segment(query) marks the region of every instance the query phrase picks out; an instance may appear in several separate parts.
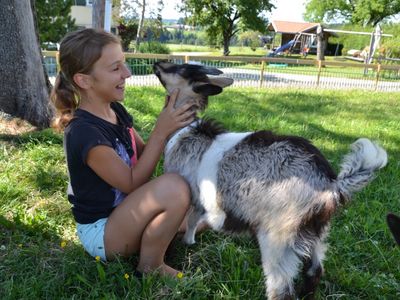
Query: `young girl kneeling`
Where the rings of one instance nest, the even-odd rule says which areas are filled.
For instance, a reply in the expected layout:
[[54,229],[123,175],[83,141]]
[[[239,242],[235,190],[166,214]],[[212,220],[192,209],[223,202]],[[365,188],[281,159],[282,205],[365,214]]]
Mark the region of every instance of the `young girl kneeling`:
[[190,204],[190,191],[188,185],[178,174],[165,174],[155,179],[149,180],[163,151],[166,140],[171,133],[191,123],[193,119],[189,106],[174,110],[174,105],[178,91],[171,94],[168,102],[158,117],[155,127],[146,144],[133,127],[132,118],[120,102],[124,99],[125,81],[132,75],[125,64],[125,60],[120,41],[116,36],[101,30],[85,29],[68,34],[61,42],[59,59],[60,69],[51,97],[59,113],[58,125],[64,129],[64,145],[69,175],[68,198],[72,205],[72,212],[77,224],[77,233],[86,251],[94,257],[99,256],[105,261],[113,258],[117,255],[128,256],[139,252],[138,271],[146,273],[157,269],[162,274],[174,276],[179,272],[164,263],[165,251],[182,223]]

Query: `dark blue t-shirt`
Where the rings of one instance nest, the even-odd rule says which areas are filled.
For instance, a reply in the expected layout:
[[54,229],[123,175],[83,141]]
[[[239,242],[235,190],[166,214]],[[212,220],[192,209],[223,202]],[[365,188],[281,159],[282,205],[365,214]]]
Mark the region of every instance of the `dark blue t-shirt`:
[[118,121],[117,125],[110,123],[84,110],[79,109],[75,111],[74,116],[66,128],[64,134],[64,149],[66,157],[70,181],[68,187],[68,198],[72,205],[72,212],[75,219],[78,223],[85,224],[92,223],[101,218],[108,217],[114,208],[125,198],[125,194],[108,184],[93,171],[86,163],[88,153],[94,146],[103,145],[113,148],[120,157],[124,160],[127,165],[131,166],[131,161],[135,151],[130,131],[132,127],[132,118],[120,103],[116,102],[111,104],[112,109],[115,111]]

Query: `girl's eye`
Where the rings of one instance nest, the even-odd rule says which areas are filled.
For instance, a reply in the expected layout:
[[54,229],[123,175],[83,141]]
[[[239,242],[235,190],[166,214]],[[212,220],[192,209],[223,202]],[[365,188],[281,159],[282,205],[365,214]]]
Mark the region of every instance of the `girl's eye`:
[[114,71],[118,71],[119,70],[119,66],[117,67],[116,67],[112,70]]

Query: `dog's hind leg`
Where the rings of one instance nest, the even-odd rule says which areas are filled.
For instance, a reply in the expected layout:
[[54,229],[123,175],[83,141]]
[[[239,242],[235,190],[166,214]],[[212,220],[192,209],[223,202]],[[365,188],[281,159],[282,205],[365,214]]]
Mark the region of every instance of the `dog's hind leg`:
[[307,258],[304,262],[303,267],[303,284],[300,294],[299,292],[300,299],[310,300],[314,299],[315,293],[321,277],[323,273],[322,260],[324,258],[324,254],[326,250],[326,246],[323,242],[319,240],[316,244],[311,253],[311,256]]
[[189,214],[187,224],[187,228],[185,233],[183,239],[186,244],[191,245],[195,243],[195,235],[197,227],[204,218],[204,212],[201,210],[197,209],[194,207],[192,211]]
[[390,212],[387,216],[387,221],[389,228],[392,233],[394,238],[399,246],[400,244],[400,217],[397,216],[391,213]]
[[264,274],[266,278],[265,283],[266,283],[267,295],[269,300],[287,300],[296,298],[293,285],[293,281],[297,274],[301,261],[292,248],[291,248],[288,243],[277,242],[272,240],[269,234],[259,231],[257,234],[257,238],[260,246],[262,262]]

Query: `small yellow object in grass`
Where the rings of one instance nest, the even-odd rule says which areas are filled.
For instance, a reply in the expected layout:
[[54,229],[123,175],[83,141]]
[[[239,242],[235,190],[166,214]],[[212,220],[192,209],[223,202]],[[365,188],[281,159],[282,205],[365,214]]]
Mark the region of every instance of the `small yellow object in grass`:
[[61,248],[65,248],[67,244],[66,241],[62,241],[60,244]]
[[176,276],[178,279],[182,279],[183,277],[183,273],[182,272],[178,272]]
[[101,258],[99,257],[101,256],[96,256],[95,259],[98,263],[99,262]]
[[124,276],[125,279],[129,279],[129,274],[125,273]]
[[19,246],[17,247],[22,248],[23,245],[21,243],[17,245]]

